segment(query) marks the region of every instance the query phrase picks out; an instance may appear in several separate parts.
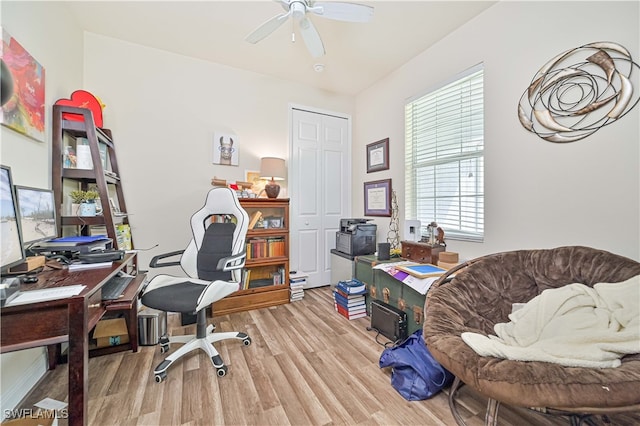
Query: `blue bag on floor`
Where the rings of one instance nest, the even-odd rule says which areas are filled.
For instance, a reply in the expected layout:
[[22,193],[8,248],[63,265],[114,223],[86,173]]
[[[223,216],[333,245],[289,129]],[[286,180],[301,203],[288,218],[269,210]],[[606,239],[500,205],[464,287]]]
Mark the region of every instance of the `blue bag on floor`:
[[410,335],[403,343],[396,346],[387,348],[382,352],[379,363],[379,367],[392,367],[391,385],[408,401],[429,399],[451,383],[453,379],[453,375],[439,364],[429,352],[422,335],[422,328]]

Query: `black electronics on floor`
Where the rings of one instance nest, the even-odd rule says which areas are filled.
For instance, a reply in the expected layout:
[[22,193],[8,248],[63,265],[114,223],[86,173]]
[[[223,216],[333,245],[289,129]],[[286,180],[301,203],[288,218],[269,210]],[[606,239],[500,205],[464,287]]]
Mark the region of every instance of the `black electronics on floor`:
[[371,328],[377,331],[389,339],[394,342],[400,341],[406,339],[408,335],[407,326],[407,316],[405,312],[388,304],[374,298],[371,303],[371,311],[370,315],[371,321]]

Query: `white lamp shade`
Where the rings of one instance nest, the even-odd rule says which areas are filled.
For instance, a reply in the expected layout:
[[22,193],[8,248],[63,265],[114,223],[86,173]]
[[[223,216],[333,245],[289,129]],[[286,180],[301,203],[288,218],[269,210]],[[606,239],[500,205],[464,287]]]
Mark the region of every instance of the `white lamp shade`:
[[265,157],[261,159],[260,177],[266,179],[281,180],[285,180],[286,173],[285,160],[283,159],[272,157]]

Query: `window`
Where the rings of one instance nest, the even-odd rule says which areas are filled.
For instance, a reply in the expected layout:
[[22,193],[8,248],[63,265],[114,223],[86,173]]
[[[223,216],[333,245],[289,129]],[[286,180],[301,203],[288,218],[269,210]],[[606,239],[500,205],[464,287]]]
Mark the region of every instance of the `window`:
[[434,221],[444,229],[447,238],[471,241],[482,241],[484,236],[484,144],[483,131],[484,123],[483,100],[483,66],[479,65],[459,75],[456,79],[427,94],[408,101],[405,107],[405,160],[406,170],[405,195],[406,219],[419,219],[424,226]]

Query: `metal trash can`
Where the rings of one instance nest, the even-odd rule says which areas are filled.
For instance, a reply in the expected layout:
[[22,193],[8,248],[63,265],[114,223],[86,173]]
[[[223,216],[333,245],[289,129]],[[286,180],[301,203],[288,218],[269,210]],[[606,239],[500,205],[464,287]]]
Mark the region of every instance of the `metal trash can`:
[[166,312],[153,309],[144,306],[138,313],[138,328],[139,344],[145,346],[150,346],[158,344],[160,337],[166,334],[167,328],[167,316]]

